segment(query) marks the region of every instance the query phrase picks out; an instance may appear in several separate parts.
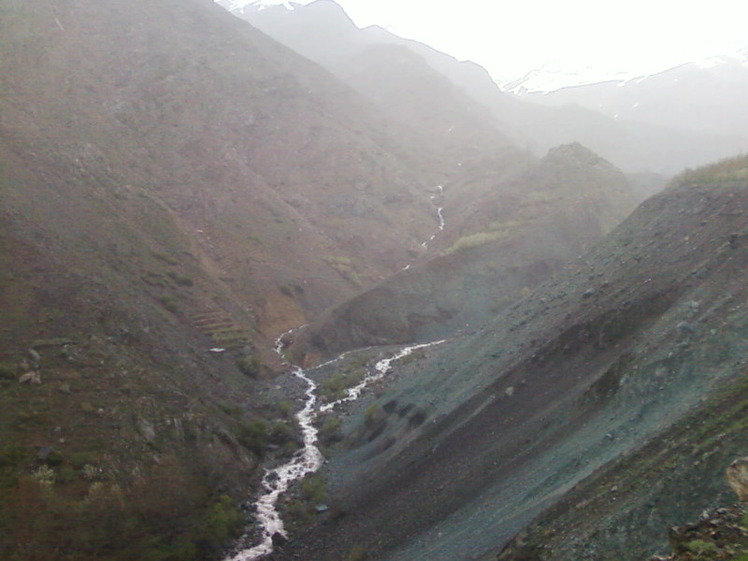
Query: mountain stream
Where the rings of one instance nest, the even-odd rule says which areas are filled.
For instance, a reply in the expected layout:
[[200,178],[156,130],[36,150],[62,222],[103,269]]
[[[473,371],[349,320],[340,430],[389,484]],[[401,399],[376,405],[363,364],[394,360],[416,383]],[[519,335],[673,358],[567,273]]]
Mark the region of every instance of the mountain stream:
[[[225,559],[229,561],[254,561],[272,552],[274,536],[287,537],[283,522],[276,507],[279,498],[289,487],[291,483],[319,469],[325,460],[317,447],[318,433],[314,423],[320,414],[329,412],[339,405],[357,400],[368,386],[385,377],[392,368],[392,363],[409,355],[416,350],[442,343],[444,340],[404,347],[392,356],[379,360],[358,385],[347,389],[346,396],[336,401],[317,406],[317,384],[307,373],[341,360],[347,353],[307,371],[286,362],[283,354],[284,338],[292,332],[305,327],[301,326],[284,333],[276,340],[275,351],[280,355],[284,365],[291,369],[291,373],[306,384],[304,407],[296,415],[303,437],[303,446],[289,462],[266,472],[262,481],[262,487],[266,492],[255,501],[256,518],[262,529],[260,544],[245,548],[241,544],[248,544],[253,537],[248,533],[240,538],[238,551]],[[442,206],[436,206],[435,200],[443,195],[443,185],[437,185],[437,192],[429,197],[435,203],[440,232],[446,229]],[[437,232],[433,232],[429,240],[421,244],[424,249],[428,249],[428,244],[436,238]],[[408,264],[405,269],[411,268]]]
[[[336,401],[317,406],[317,384],[307,373],[341,360],[347,353],[323,364],[306,371],[297,366],[291,365],[284,361],[284,365],[289,366],[293,375],[303,381],[306,385],[304,406],[296,415],[303,437],[303,447],[297,451],[289,462],[273,469],[267,470],[262,481],[262,487],[266,492],[255,501],[256,518],[262,529],[261,541],[256,545],[242,549],[227,558],[227,561],[254,561],[272,552],[274,545],[274,536],[287,537],[283,522],[276,508],[277,501],[293,482],[319,469],[325,460],[317,447],[318,435],[314,422],[321,413],[326,413],[343,403],[354,401],[360,397],[365,388],[384,377],[392,368],[392,363],[409,355],[416,350],[442,343],[444,340],[413,345],[403,348],[390,357],[379,360],[359,384],[347,390],[346,396]],[[280,336],[276,341],[275,350],[283,358],[283,338],[295,330],[291,330]],[[252,537],[246,533],[238,543],[247,543]]]

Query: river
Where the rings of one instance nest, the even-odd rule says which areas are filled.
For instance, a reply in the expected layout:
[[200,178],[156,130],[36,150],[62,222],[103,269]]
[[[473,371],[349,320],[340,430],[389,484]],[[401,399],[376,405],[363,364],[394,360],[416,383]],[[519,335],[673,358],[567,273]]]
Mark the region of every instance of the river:
[[[290,484],[318,470],[325,460],[317,446],[318,436],[314,423],[319,414],[328,412],[340,405],[358,399],[369,385],[383,378],[392,368],[392,363],[409,355],[415,350],[439,344],[444,341],[440,340],[435,342],[412,345],[401,349],[390,357],[379,360],[374,367],[358,385],[348,389],[345,397],[333,402],[318,406],[317,383],[308,376],[306,371],[297,366],[290,365],[284,361],[284,365],[291,367],[291,373],[306,384],[304,407],[296,415],[303,437],[303,446],[290,461],[276,468],[267,470],[262,481],[263,494],[255,501],[256,519],[262,529],[260,541],[255,545],[242,549],[228,557],[226,561],[254,561],[272,552],[274,536],[287,537],[284,525],[276,506],[281,495],[288,490]],[[283,339],[294,329],[277,338],[275,349],[283,359]],[[249,543],[251,530],[239,539],[239,543]],[[321,368],[339,360],[346,355],[341,356],[315,368]]]
[[[392,363],[405,357],[418,349],[440,344],[443,340],[404,347],[392,356],[380,360],[359,384],[347,390],[346,396],[337,401],[317,406],[317,384],[300,367],[286,363],[283,351],[284,339],[293,332],[305,326],[301,326],[284,333],[276,340],[275,351],[280,355],[284,365],[291,369],[291,373],[306,384],[304,407],[295,415],[303,436],[303,446],[289,462],[271,470],[267,470],[262,481],[262,487],[265,492],[255,501],[256,518],[262,529],[260,543],[240,550],[227,558],[227,561],[251,561],[259,559],[273,551],[273,536],[287,537],[283,522],[276,508],[280,496],[287,490],[291,483],[319,469],[325,460],[317,446],[318,436],[314,423],[319,414],[329,412],[341,404],[356,401],[368,386],[386,376],[392,367]],[[442,206],[436,206],[439,232],[445,230],[445,223]],[[237,543],[241,544],[249,543],[253,534],[250,529]],[[437,193],[430,197],[432,201],[443,196],[443,185],[437,185]],[[422,243],[423,248],[428,250],[428,244],[436,238],[437,232],[434,232],[427,242]],[[343,358],[345,354],[315,368],[326,366]],[[410,264],[403,269],[410,269]]]

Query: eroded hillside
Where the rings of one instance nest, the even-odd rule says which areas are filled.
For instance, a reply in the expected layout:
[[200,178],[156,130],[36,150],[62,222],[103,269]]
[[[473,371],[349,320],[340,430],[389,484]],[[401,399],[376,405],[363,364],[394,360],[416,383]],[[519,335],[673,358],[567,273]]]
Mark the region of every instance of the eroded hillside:
[[489,558],[536,516],[540,517],[501,559],[639,559],[662,544],[663,528],[694,517],[706,506],[719,503],[723,463],[738,454],[745,441],[743,388],[746,354],[745,270],[748,199],[744,175],[745,158],[682,176],[678,184],[646,202],[603,241],[477,333],[434,348],[420,360],[399,371],[392,385],[367,401],[343,424],[348,437],[327,469],[338,515],[301,542],[305,559],[333,559],[355,549],[368,551],[373,558],[395,560]]

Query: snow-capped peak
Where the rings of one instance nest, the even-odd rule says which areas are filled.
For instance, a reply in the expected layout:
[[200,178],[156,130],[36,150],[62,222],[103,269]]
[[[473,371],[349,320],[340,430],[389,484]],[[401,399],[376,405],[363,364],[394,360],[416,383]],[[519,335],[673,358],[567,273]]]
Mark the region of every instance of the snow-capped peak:
[[251,6],[258,10],[262,10],[268,7],[273,6],[282,5],[288,10],[293,10],[300,4],[286,0],[213,0],[227,10],[231,12],[241,11],[247,6]]
[[563,88],[610,82],[617,82],[622,86],[683,65],[692,64],[700,68],[712,68],[728,64],[739,64],[748,66],[748,48],[741,48],[730,53],[707,57],[694,61],[682,61],[678,63],[645,70],[641,69],[634,71],[601,71],[591,66],[578,69],[569,69],[556,62],[549,63],[531,71],[516,80],[511,80],[498,83],[499,87],[504,91],[518,95],[533,93],[549,93]]

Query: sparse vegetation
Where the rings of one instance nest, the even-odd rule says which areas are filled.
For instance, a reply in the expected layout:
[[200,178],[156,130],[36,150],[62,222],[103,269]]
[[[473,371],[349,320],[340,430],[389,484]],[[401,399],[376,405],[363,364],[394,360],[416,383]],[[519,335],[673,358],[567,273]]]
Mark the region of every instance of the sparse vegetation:
[[316,505],[322,504],[328,499],[327,488],[327,484],[323,476],[318,474],[312,474],[305,478],[302,483],[302,493],[305,500]]
[[0,379],[14,379],[17,375],[17,367],[14,363],[8,362],[0,362]]
[[323,260],[333,268],[344,278],[356,286],[361,286],[361,281],[355,269],[352,261],[350,258],[337,256],[331,256],[323,256]]
[[367,550],[365,546],[358,544],[353,547],[348,554],[345,561],[365,561],[367,557]]
[[357,368],[346,371],[338,371],[328,377],[320,384],[319,393],[320,397],[330,402],[345,397],[347,389],[360,383],[366,375],[366,370],[361,368]]
[[365,423],[368,425],[375,422],[378,416],[380,411],[380,407],[378,403],[372,403],[366,410],[364,416]]
[[687,549],[694,554],[694,560],[702,561],[707,561],[715,557],[715,555],[721,552],[715,543],[699,539],[690,541],[686,545]]
[[260,457],[264,456],[269,442],[269,429],[267,423],[263,420],[256,420],[245,425],[239,433],[237,438],[242,445],[253,452]]
[[232,500],[226,495],[211,499],[204,488],[174,472],[170,477],[151,482],[142,481],[125,488],[117,484],[97,481],[87,484],[86,492],[78,496],[71,496],[60,491],[55,482],[54,471],[43,465],[33,475],[20,478],[12,493],[0,500],[0,525],[5,536],[12,536],[12,540],[0,538],[0,556],[4,559],[57,559],[69,561],[86,561],[103,555],[111,561],[150,560],[190,561],[214,557],[229,541],[237,536],[243,524],[243,516]]
[[179,260],[171,255],[161,251],[152,250],[151,253],[153,257],[169,265],[175,266],[179,264]]
[[341,429],[342,423],[339,417],[333,417],[331,416],[326,419],[319,431],[319,434],[322,440],[327,443],[338,441],[342,438]]
[[246,424],[242,427],[237,436],[237,440],[246,448],[250,450],[259,457],[263,457],[267,452],[271,444],[281,449],[284,454],[290,454],[297,450],[299,446],[294,428],[289,424],[284,421],[277,421],[270,424],[266,421],[262,419],[257,419]]
[[257,378],[261,372],[261,364],[259,358],[253,355],[245,355],[237,360],[236,365],[237,367],[242,373],[251,378]]
[[678,185],[682,184],[689,185],[720,185],[724,186],[735,185],[748,185],[748,155],[741,155],[741,156],[725,159],[710,165],[705,166],[695,169],[688,169],[673,179],[672,184]]
[[176,294],[170,293],[160,297],[159,300],[163,307],[170,312],[175,313],[179,313],[178,297]]
[[188,287],[193,286],[194,282],[192,278],[175,271],[169,271],[166,275],[170,278],[178,285],[184,287]]
[[524,222],[517,220],[511,220],[507,221],[500,221],[492,223],[488,226],[487,230],[462,237],[455,242],[446,252],[447,254],[470,249],[484,245],[489,243],[503,240],[512,237]]

